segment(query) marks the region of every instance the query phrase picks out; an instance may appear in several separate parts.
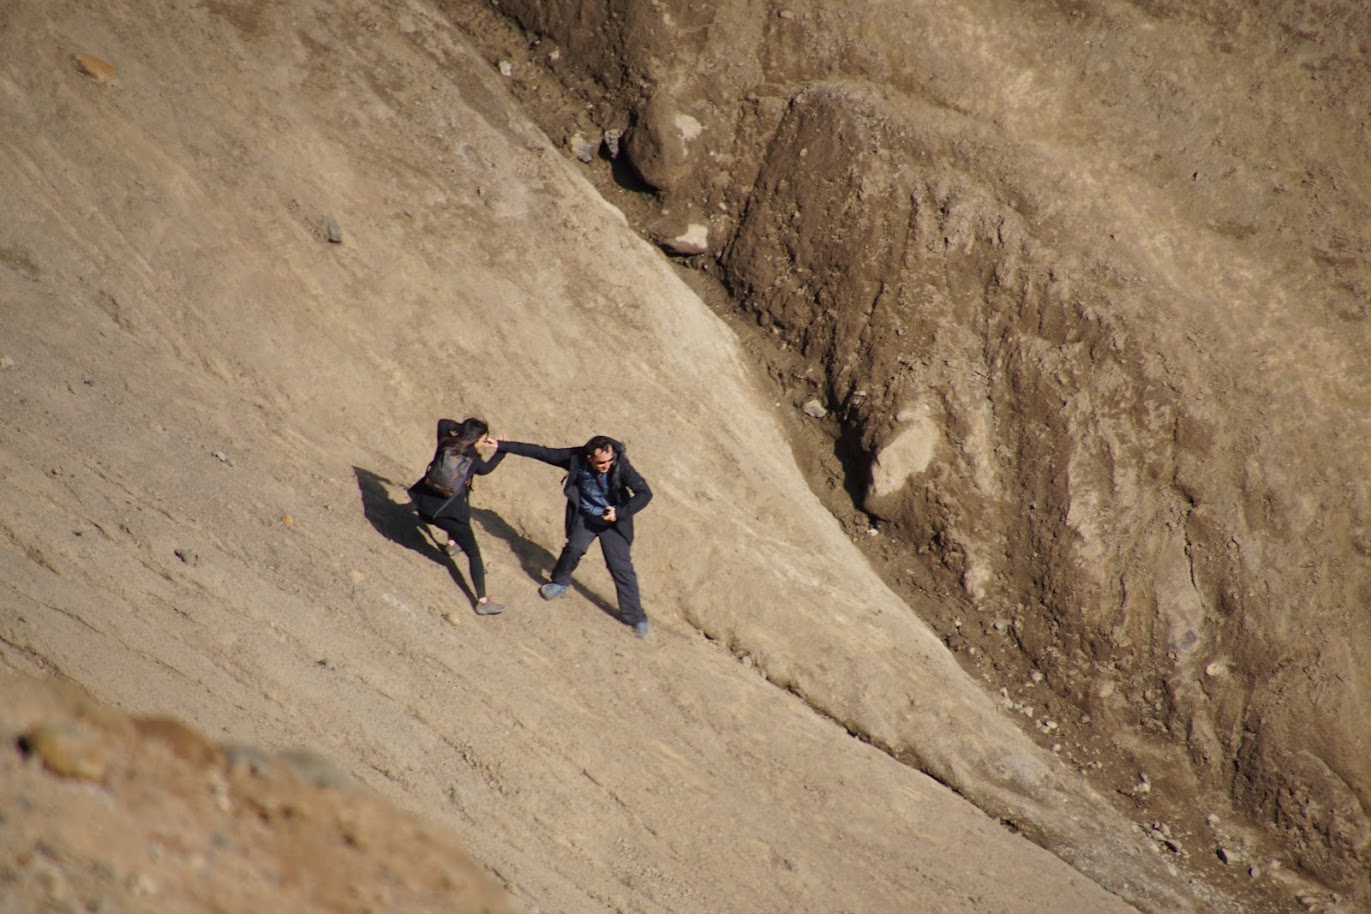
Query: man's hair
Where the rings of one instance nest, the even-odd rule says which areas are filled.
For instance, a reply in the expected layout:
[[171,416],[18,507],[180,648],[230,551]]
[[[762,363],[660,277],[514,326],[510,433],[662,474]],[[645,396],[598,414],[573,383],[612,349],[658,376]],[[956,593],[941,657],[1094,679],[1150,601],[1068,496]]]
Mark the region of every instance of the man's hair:
[[583,453],[588,456],[600,451],[609,450],[614,451],[614,441],[607,436],[601,435],[596,435],[588,440],[584,446]]

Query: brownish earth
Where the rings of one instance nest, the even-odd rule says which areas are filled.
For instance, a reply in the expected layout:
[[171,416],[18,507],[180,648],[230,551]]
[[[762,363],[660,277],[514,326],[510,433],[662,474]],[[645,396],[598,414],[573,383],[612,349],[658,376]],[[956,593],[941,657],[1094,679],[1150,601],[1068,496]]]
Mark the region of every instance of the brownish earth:
[[[1368,904],[1367,487],[1367,15],[1360,6],[1104,4],[570,4],[479,3],[207,3],[170,10],[57,1],[0,3],[0,393],[3,397],[0,641],[2,752],[0,906],[7,910],[303,910],[752,911],[1354,911]],[[472,614],[462,578],[406,509],[403,490],[428,457],[435,417],[483,414],[501,434],[564,445],[603,431],[624,439],[656,492],[634,547],[655,631],[639,643],[614,619],[610,579],[590,555],[569,598],[545,605],[535,595],[560,544],[559,475],[515,457],[477,486],[477,523],[502,617]],[[32,676],[80,683],[99,703],[49,690]],[[453,836],[507,898],[473,875]]]
[[451,831],[399,810],[317,756],[301,752],[273,754],[242,746],[219,747],[174,719],[151,717],[133,719],[110,711],[70,685],[45,684],[11,675],[4,682],[6,752],[0,755],[0,800],[5,811],[5,856],[0,878],[6,911],[220,910],[514,911],[505,892],[463,852]]

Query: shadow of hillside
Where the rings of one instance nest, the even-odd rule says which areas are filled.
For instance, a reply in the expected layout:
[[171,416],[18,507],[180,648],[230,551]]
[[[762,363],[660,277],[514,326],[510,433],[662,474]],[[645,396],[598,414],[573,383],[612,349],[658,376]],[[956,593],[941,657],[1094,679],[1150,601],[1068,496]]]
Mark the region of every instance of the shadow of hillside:
[[[550,579],[550,573],[556,561],[557,556],[542,546],[531,541],[521,535],[494,511],[473,507],[472,516],[488,534],[504,541],[516,555],[524,572],[531,580],[540,585]],[[602,612],[618,621],[619,615],[616,605],[573,580],[571,588]],[[589,551],[583,562],[590,557]]]

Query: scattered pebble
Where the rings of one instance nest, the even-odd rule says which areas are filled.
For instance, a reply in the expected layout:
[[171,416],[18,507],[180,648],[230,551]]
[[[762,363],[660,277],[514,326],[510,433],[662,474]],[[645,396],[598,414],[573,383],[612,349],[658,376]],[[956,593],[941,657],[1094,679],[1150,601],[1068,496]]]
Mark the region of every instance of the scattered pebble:
[[827,409],[816,399],[811,399],[803,404],[802,411],[807,415],[816,419],[821,419],[827,417]]
[[623,134],[623,130],[613,129],[609,129],[604,132],[604,144],[608,154],[611,159],[616,159],[620,151],[620,143]]
[[331,214],[324,214],[324,228],[325,236],[330,243],[337,244],[341,244],[343,240],[342,228]]
[[192,550],[184,548],[176,548],[173,553],[184,563],[193,567],[198,564],[198,556],[196,552]]
[[[681,256],[692,256],[708,252],[708,226],[692,222],[680,235],[660,241],[660,246],[669,253]],[[820,414],[815,418],[821,418],[827,412],[820,406]],[[809,412],[808,403],[804,411]]]
[[77,70],[100,84],[105,84],[113,81],[117,74],[113,65],[97,57],[87,54],[79,54],[76,58]]
[[593,161],[598,147],[579,132],[568,138],[567,143],[569,149],[578,160],[584,163],[589,163]]
[[1173,854],[1184,855],[1182,847],[1174,837],[1169,826],[1162,822],[1153,822],[1149,834],[1159,847]]

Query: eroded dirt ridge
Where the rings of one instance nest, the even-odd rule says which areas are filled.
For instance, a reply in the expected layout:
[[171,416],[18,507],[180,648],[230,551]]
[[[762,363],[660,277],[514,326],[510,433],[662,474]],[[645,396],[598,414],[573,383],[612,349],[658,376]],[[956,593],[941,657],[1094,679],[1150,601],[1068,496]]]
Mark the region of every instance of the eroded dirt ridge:
[[1365,8],[1341,2],[1318,17],[1284,2],[1239,11],[1217,4],[973,5],[953,11],[916,4],[848,11],[797,2],[756,14],[740,5],[512,3],[501,4],[526,41],[471,28],[520,93],[551,73],[583,103],[564,106],[529,91],[521,97],[556,141],[608,133],[654,200],[620,200],[644,233],[723,279],[739,304],[823,371],[818,393],[856,456],[860,505],[902,542],[891,568],[925,562],[961,588],[966,605],[934,621],[952,647],[1002,651],[994,674],[1011,686],[1028,664],[1085,729],[1117,733],[1113,787],[1145,804],[1138,783],[1226,801],[1264,827],[1308,871],[1360,895],[1369,861],[1368,766],[1355,721],[1366,718],[1366,581],[1370,551],[1365,417],[1367,249],[1366,119],[1342,114],[1367,101]]

